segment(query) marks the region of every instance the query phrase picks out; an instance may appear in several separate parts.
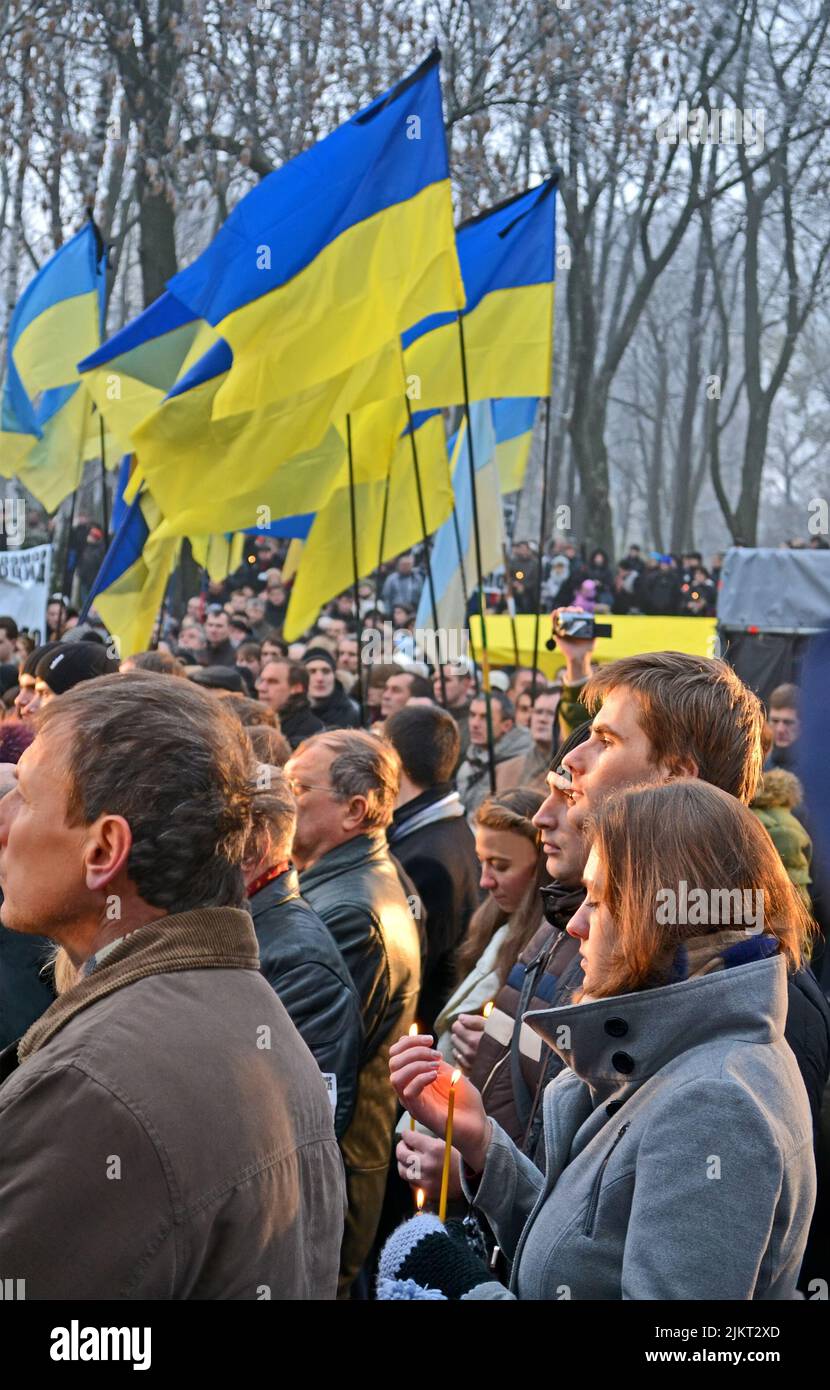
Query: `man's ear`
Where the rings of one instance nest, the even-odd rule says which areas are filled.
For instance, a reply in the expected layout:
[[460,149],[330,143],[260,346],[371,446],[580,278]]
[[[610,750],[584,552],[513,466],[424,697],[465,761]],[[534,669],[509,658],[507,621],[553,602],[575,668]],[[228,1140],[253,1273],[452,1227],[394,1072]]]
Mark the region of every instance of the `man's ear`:
[[691,755],[686,754],[667,760],[665,764],[669,780],[675,780],[683,778],[697,778],[700,774],[699,765]]
[[344,810],[343,821],[344,829],[352,830],[364,823],[368,808],[367,798],[363,796],[352,796],[347,803]]
[[103,891],[126,866],[132,845],[132,833],[128,823],[124,817],[104,814],[89,827],[85,851],[85,879],[87,888],[93,891]]

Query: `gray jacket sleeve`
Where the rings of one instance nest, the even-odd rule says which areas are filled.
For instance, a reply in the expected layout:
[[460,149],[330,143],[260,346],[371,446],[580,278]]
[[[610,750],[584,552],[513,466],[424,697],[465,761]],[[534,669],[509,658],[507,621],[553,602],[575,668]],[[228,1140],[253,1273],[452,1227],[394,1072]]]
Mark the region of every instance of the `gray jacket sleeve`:
[[[622,1297],[631,1300],[752,1300],[763,1256],[769,1244],[787,1166],[781,1147],[761,1106],[738,1081],[725,1076],[690,1082],[673,1093],[670,1104],[660,1106],[644,1133],[637,1154],[634,1189],[623,1257]],[[804,1218],[808,1220],[812,1200],[806,1192]]]
[[492,1136],[483,1171],[477,1185],[468,1182],[462,1170],[462,1184],[466,1197],[486,1217],[496,1236],[499,1245],[508,1258],[512,1259],[520,1236],[544,1186],[544,1176],[531,1160],[522,1154],[503,1129],[491,1118]]

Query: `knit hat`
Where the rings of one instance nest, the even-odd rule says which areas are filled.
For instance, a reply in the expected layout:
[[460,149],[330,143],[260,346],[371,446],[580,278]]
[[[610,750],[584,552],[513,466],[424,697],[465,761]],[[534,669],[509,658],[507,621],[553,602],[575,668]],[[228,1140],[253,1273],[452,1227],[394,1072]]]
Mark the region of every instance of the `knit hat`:
[[306,650],[302,658],[302,663],[307,666],[310,661],[325,661],[330,667],[333,673],[336,671],[336,659],[329,650],[321,646],[312,646]]
[[57,641],[50,641],[36,647],[26,658],[20,670],[21,675],[25,674],[34,678],[35,676],[38,664],[46,655],[52,652],[61,644]]
[[100,644],[82,641],[74,644],[58,643],[54,650],[41,658],[35,672],[36,679],[44,681],[56,696],[65,693],[81,682],[118,671],[120,663],[114,652]]
[[237,668],[217,665],[200,668],[189,677],[192,682],[204,688],[230,691],[239,694],[247,694],[241,673]]

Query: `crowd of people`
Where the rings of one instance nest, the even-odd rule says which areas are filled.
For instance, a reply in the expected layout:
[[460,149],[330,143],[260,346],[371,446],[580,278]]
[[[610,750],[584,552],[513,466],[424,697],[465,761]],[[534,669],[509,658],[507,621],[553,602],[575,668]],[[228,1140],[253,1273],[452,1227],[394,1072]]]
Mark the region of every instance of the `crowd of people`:
[[[263,537],[242,569],[164,616],[153,649],[123,659],[93,619],[76,623],[59,594],[50,606],[48,640],[36,647],[0,616],[0,889],[0,1263],[26,1281],[27,1298],[224,1299],[783,1299],[823,1277],[828,1215],[826,1135],[830,1013],[822,980],[825,912],[801,784],[799,689],[784,684],[763,705],[725,662],[666,651],[594,665],[593,642],[557,636],[563,664],[555,682],[530,667],[482,673],[468,657],[430,668],[412,638],[420,575],[411,555],[400,559],[381,584],[337,599],[299,643],[282,638],[287,599],[276,544]],[[565,548],[544,581],[560,603],[617,602],[616,576],[593,555],[586,575]],[[681,593],[684,573],[628,555],[641,602],[667,576]],[[364,635],[389,616],[396,627],[393,660],[363,666]],[[511,561],[533,583],[531,548]],[[448,1161],[445,1140],[450,1093],[455,1115]]]

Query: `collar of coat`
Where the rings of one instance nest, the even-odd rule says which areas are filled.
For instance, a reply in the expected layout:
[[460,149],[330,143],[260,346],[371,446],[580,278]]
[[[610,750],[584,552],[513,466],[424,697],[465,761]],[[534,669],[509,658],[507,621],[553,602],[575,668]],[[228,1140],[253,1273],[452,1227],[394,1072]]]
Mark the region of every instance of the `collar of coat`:
[[271,908],[289,900],[301,898],[297,870],[291,867],[267,882],[257,891],[250,896],[248,907],[254,920]]
[[525,1012],[524,1020],[594,1092],[600,1104],[616,1092],[629,1093],[680,1055],[694,1048],[730,1038],[752,1043],[770,1043],[783,1037],[787,1014],[787,971],[784,956],[777,956],[657,988],[556,1008]]
[[104,958],[96,969],[55,1001],[24,1035],[18,1046],[18,1057],[21,1062],[41,1048],[77,1014],[101,998],[140,979],[153,975],[200,969],[259,969],[258,945],[250,915],[247,911],[229,907],[207,907],[164,917],[140,927],[126,935]]
[[300,888],[303,892],[360,865],[378,860],[390,861],[385,831],[381,829],[358,835],[331,849],[312,865],[300,873]]
[[388,843],[393,844],[428,825],[462,817],[466,814],[459,795],[451,783],[443,783],[424,791],[407,803],[395,810],[392,823],[387,832]]

